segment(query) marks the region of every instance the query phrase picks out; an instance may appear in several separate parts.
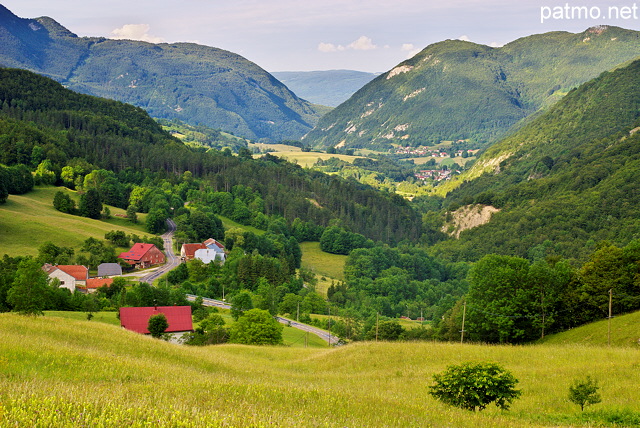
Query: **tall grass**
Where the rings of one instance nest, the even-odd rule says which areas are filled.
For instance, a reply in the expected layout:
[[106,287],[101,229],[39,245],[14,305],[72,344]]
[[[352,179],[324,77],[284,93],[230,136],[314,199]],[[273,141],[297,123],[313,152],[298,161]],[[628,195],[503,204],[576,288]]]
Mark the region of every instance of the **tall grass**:
[[[630,348],[545,345],[516,347],[430,343],[359,343],[326,350],[283,347],[255,347],[229,345],[195,348],[174,345],[126,331],[111,325],[48,317],[32,318],[0,313],[0,426],[162,426],[292,426],[491,427],[573,426],[632,426],[639,419],[640,351]],[[449,365],[469,360],[495,361],[514,373],[524,394],[507,413],[491,407],[482,412],[474,413],[445,406],[426,394],[433,375]],[[588,374],[600,381],[603,402],[583,414],[566,397],[571,380]]]

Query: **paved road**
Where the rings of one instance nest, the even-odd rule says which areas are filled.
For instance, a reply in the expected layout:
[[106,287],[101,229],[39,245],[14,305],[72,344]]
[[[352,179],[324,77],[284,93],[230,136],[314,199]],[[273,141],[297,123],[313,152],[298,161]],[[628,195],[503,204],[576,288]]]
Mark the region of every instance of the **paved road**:
[[[282,317],[278,316],[275,318],[281,323],[303,331],[312,333],[324,340],[330,345],[337,345],[339,338],[333,335],[331,335],[326,331],[315,327]],[[231,309],[230,305],[223,301],[207,298],[203,298],[203,305],[217,307],[227,309]],[[187,300],[194,301],[198,296],[187,294]]]
[[176,230],[176,223],[171,219],[167,219],[166,224],[167,222],[168,229],[166,233],[162,235],[164,246],[166,259],[166,263],[147,275],[143,276],[138,279],[139,282],[145,282],[152,284],[155,279],[175,268],[180,264],[180,259],[174,254],[173,247],[173,235]]

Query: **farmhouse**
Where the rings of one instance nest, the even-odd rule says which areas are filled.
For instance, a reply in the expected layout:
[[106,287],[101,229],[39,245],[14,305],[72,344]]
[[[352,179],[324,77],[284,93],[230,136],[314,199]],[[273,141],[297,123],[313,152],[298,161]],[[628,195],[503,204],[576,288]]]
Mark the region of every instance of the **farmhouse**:
[[181,250],[181,260],[186,261],[193,260],[195,256],[195,251],[202,249],[207,249],[206,244],[198,243],[188,243],[182,245]]
[[118,258],[122,259],[129,264],[134,266],[137,268],[145,268],[157,264],[165,263],[165,256],[154,244],[136,243],[128,252],[124,252],[119,255]]
[[104,286],[110,287],[113,282],[113,278],[88,278],[85,289],[87,293],[91,293],[96,292],[100,288]]
[[85,287],[89,276],[89,271],[87,267],[79,265],[57,265],[45,264],[42,268],[47,274],[50,279],[58,279],[60,282],[60,287],[67,288],[73,293],[77,287]]
[[168,323],[167,333],[177,333],[193,331],[192,317],[191,312],[191,306],[160,306],[156,307],[124,307],[120,308],[120,318],[121,326],[126,329],[143,334],[149,334],[148,328],[148,322],[150,317],[161,313],[166,316]]

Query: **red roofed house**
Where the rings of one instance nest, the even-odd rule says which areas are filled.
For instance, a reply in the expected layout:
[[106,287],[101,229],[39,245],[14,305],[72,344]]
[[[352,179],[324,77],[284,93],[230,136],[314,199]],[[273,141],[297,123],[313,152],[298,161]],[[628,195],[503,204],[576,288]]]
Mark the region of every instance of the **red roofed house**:
[[202,249],[207,249],[206,245],[202,243],[189,243],[187,244],[183,244],[181,248],[181,258],[186,261],[193,260],[195,256],[195,251]]
[[51,280],[55,278],[60,280],[60,286],[68,289],[73,293],[77,287],[85,287],[87,282],[89,271],[87,267],[79,265],[57,265],[45,264],[42,268],[48,275]]
[[128,252],[124,252],[119,255],[118,258],[122,259],[131,265],[135,265],[136,268],[145,268],[157,264],[161,264],[165,262],[165,256],[154,244],[136,243]]
[[162,313],[166,316],[168,323],[167,333],[175,333],[193,331],[191,311],[191,306],[160,306],[156,307],[120,307],[120,316],[121,326],[126,329],[143,334],[149,334],[148,327],[149,317]]
[[100,288],[104,286],[110,287],[113,282],[113,278],[89,278],[86,283],[86,291],[90,293],[95,292]]

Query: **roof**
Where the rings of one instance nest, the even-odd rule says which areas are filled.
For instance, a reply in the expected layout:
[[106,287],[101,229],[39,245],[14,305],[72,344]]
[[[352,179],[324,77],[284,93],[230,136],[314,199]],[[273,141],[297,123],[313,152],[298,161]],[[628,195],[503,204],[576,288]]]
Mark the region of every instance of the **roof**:
[[98,269],[97,274],[99,277],[119,275],[122,275],[122,267],[117,263],[103,263],[98,265]]
[[139,243],[135,243],[129,251],[121,253],[118,257],[122,259],[129,260],[138,261],[142,259],[145,254],[155,246],[154,244]]
[[151,316],[161,313],[165,314],[169,325],[166,332],[175,332],[192,331],[193,327],[191,313],[191,306],[160,306],[156,307],[120,307],[120,321],[123,328],[143,334],[148,334],[148,321]]
[[104,285],[109,286],[113,283],[113,278],[91,278],[87,280],[86,287],[88,289],[95,289],[100,288]]
[[206,244],[198,243],[190,243],[186,244],[183,244],[181,253],[184,252],[186,258],[193,258],[195,254],[196,250],[208,248],[204,245]]
[[208,248],[212,248],[214,246],[222,250],[224,250],[225,247],[219,242],[212,238],[210,238],[204,241],[204,245]]
[[77,280],[87,280],[89,271],[87,267],[80,265],[57,265],[45,271],[49,274],[58,269],[64,272],[73,277]]

